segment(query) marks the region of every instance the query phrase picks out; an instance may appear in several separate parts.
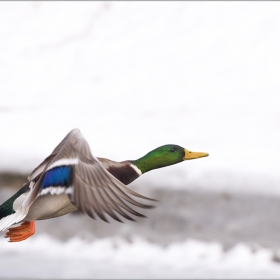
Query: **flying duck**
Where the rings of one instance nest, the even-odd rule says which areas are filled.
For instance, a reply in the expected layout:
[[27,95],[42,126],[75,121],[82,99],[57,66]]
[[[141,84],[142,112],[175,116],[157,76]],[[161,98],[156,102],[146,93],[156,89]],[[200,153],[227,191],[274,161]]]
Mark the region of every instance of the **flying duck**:
[[[28,180],[22,188],[0,206],[0,231],[8,230],[5,237],[9,238],[9,242],[17,242],[25,240],[35,233],[35,221],[53,218],[78,210],[94,219],[98,217],[108,223],[105,213],[121,223],[120,215],[129,220],[135,220],[130,216],[145,217],[129,206],[131,205],[142,208],[152,208],[153,206],[140,203],[131,197],[135,197],[147,200],[153,200],[134,191],[126,186],[143,174],[149,171],[178,163],[187,160],[209,156],[207,153],[189,151],[177,145],[165,145],[157,148],[137,160],[129,160],[118,162],[103,158],[97,158],[92,154],[88,143],[79,130],[73,128],[46,159],[28,176]],[[10,227],[18,223],[23,223],[16,227]]]

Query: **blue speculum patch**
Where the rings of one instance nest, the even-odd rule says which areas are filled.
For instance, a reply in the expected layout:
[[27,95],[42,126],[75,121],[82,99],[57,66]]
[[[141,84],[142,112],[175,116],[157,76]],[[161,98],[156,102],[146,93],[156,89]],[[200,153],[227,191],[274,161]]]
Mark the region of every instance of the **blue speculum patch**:
[[72,170],[71,166],[59,166],[47,171],[44,177],[42,185],[42,189],[52,186],[63,186],[67,187],[71,185],[72,179]]

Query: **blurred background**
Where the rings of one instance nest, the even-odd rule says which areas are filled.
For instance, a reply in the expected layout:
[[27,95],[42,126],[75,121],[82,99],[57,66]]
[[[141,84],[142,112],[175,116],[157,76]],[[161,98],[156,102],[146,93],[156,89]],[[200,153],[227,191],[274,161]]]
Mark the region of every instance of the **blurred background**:
[[280,147],[279,77],[280,73],[280,2],[54,2],[25,2],[0,2],[0,5],[0,184],[0,204],[21,187],[27,176],[55,147],[71,129],[78,127],[88,141],[95,156],[114,160],[137,159],[156,147],[166,144],[177,144],[193,151],[209,152],[209,157],[179,164],[147,173],[130,185],[134,190],[159,200],[155,209],[143,212],[149,218],[123,224],[112,221],[109,225],[77,213],[50,220],[37,222],[37,234],[22,243],[8,243],[2,231],[0,237],[0,278],[280,278],[280,174],[279,169]]

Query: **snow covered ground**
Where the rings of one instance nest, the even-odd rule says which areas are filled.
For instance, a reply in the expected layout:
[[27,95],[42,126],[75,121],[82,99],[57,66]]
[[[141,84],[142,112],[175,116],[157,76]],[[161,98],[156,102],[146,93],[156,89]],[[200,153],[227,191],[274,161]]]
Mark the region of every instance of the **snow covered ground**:
[[[142,184],[152,188],[218,191],[222,193],[260,193],[264,195],[280,195],[280,174],[279,169],[280,147],[279,78],[280,66],[280,2],[126,2],[72,2],[0,2],[0,171],[7,171],[28,173],[45,158],[71,129],[78,127],[89,142],[94,155],[116,160],[135,159],[163,144],[172,143],[180,145],[190,150],[209,152],[209,157],[183,163],[148,173],[137,180],[137,186]],[[137,238],[131,243],[113,237],[89,242],[78,238],[67,242],[58,241],[48,236],[39,235],[20,244],[8,244],[5,239],[0,239],[0,278],[24,277],[47,278],[110,278],[114,277],[139,278],[203,278],[216,277],[237,278],[279,278],[280,272],[278,263],[271,261],[276,250],[260,248],[253,252],[247,244],[237,244],[228,251],[224,251],[220,241],[213,243],[187,239],[183,242],[171,243],[166,247]]]
[[124,225],[114,221],[109,224],[100,221],[94,221],[85,215],[72,214],[49,220],[36,222],[36,235],[25,241],[16,244],[7,242],[2,231],[0,235],[0,278],[115,278],[154,278],[224,278],[279,278],[280,274],[279,207],[280,199],[276,197],[255,196],[251,197],[238,194],[227,196],[220,193],[192,193],[188,192],[174,193],[161,190],[161,194],[156,192],[152,195],[160,200],[155,209],[146,210],[147,219],[141,219],[136,223],[127,221]]
[[1,261],[0,278],[88,278],[92,279],[101,278],[127,278],[131,279],[172,278],[265,278],[279,278],[280,272],[280,265],[272,261],[274,255],[272,251],[262,248],[258,248],[253,251],[247,246],[243,244],[238,244],[226,252],[219,243],[206,243],[194,240],[187,240],[181,243],[174,243],[164,247],[146,241],[136,236],[129,242],[119,238],[100,239],[92,242],[87,242],[77,238],[73,238],[66,244],[42,235],[18,244],[9,244],[4,239],[0,240],[0,255]]

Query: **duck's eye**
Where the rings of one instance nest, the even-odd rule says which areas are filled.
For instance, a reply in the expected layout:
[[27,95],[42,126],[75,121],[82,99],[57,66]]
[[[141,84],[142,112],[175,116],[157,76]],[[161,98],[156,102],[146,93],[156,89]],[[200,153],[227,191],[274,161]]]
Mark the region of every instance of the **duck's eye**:
[[175,150],[176,149],[172,148],[171,147],[170,152],[174,152]]

